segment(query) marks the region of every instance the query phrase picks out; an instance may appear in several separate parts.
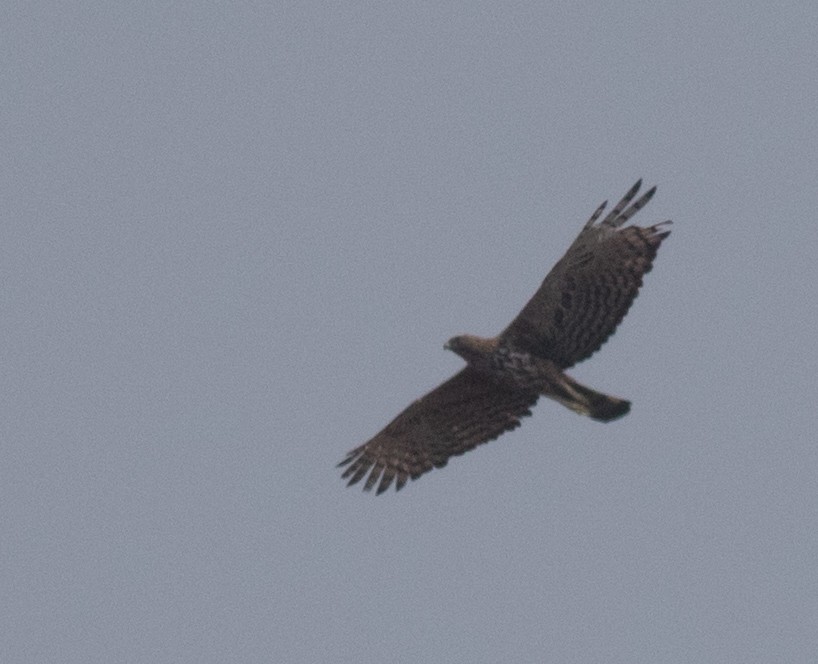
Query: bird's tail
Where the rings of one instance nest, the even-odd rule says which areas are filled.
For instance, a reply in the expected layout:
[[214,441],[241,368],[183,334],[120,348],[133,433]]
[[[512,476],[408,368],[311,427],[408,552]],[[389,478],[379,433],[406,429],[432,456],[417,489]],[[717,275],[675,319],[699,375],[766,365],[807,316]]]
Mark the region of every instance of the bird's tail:
[[543,394],[555,400],[579,414],[587,416],[595,420],[607,422],[623,416],[629,412],[631,405],[629,401],[598,392],[580,384],[563,372],[557,385],[551,385]]

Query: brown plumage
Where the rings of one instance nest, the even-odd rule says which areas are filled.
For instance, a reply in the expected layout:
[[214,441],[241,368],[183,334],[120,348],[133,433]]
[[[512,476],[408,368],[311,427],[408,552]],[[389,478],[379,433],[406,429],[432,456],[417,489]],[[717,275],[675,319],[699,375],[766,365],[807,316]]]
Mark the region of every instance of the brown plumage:
[[668,221],[648,227],[623,226],[656,192],[655,186],[633,202],[642,183],[640,179],[602,221],[598,221],[607,203],[599,206],[564,256],[554,266],[522,311],[497,338],[482,338],[469,335],[456,336],[445,345],[468,362],[460,372],[412,404],[369,441],[351,451],[338,466],[348,466],[342,475],[351,486],[365,477],[364,490],[376,487],[379,495],[395,482],[396,490],[435,467],[443,467],[450,459],[517,427],[542,394],[579,413],[600,421],[609,421],[627,414],[631,402],[594,391],[576,382],[563,371],[592,355],[612,335],[632,304],[664,238],[669,235]]

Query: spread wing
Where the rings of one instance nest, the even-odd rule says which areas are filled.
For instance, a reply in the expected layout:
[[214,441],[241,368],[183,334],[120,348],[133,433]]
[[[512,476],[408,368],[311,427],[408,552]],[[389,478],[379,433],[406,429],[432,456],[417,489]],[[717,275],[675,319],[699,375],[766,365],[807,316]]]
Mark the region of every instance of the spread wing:
[[403,487],[409,478],[416,479],[433,468],[445,466],[450,457],[462,454],[480,444],[495,439],[504,432],[518,427],[521,418],[530,414],[530,407],[536,403],[539,394],[505,388],[470,367],[466,367],[447,381],[413,403],[368,442],[351,451],[338,466],[348,466],[341,477],[349,479],[348,485],[355,484],[369,473],[363,489],[369,491],[377,484],[377,494],[385,492],[395,480],[396,491]]
[[622,226],[637,212],[646,205],[656,191],[655,186],[633,202],[641,184],[640,179],[602,221],[597,223],[607,203],[597,209],[566,253],[547,275],[539,289],[501,336],[501,340],[552,360],[565,369],[589,357],[607,340],[627,313],[641,286],[643,275],[649,272],[661,242],[670,232],[667,228],[669,221],[649,227]]

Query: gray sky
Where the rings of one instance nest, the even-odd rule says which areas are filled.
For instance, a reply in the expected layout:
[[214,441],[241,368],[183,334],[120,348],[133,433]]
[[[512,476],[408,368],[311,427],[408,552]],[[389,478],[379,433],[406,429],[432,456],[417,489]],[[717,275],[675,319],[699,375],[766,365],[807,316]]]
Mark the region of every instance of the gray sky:
[[[0,227],[2,298],[0,660],[7,662],[807,662],[818,657],[818,446],[816,440],[818,189],[818,8],[812,3],[513,3],[347,3],[9,3],[0,19],[3,223]],[[334,465],[411,402],[462,366],[441,344],[455,333],[496,334],[519,310],[601,200],[619,198],[639,176],[660,190],[635,222],[675,221],[671,235],[628,318],[599,354],[572,372],[583,383],[634,401],[630,416],[604,426],[543,399],[521,428],[380,499],[344,486]]]

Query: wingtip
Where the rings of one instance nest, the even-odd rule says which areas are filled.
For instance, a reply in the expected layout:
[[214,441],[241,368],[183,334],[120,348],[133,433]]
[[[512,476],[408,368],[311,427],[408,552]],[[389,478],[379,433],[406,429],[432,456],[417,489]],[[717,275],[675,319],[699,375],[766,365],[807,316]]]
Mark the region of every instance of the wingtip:
[[585,229],[591,227],[600,217],[608,204],[608,200],[605,200],[599,205],[585,225]]
[[643,178],[639,178],[632,186],[627,192],[623,198],[625,200],[629,200],[633,198],[641,188],[643,182]]
[[656,224],[652,227],[655,237],[658,237],[661,241],[667,237],[671,234],[671,229],[668,227],[672,225],[672,220],[667,220]]

